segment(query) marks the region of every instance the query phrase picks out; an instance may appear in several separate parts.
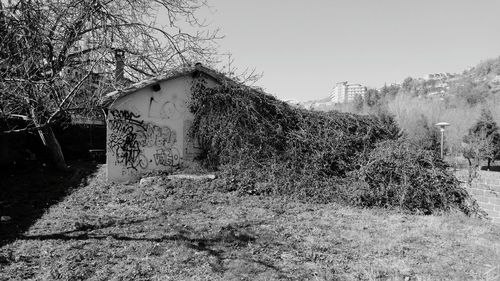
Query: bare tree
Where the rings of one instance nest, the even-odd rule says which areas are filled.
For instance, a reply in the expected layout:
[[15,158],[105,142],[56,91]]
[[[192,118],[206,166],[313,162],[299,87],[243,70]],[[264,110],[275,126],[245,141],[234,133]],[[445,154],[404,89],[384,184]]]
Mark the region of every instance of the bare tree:
[[256,68],[247,68],[242,71],[235,66],[234,59],[231,53],[227,53],[222,56],[227,56],[227,59],[223,65],[222,63],[222,67],[219,71],[223,74],[229,77],[235,81],[242,84],[252,86],[259,80],[263,77],[263,73],[257,72]]
[[[477,172],[479,169],[481,164],[481,160],[486,159],[491,159],[495,154],[496,146],[491,135],[489,137],[486,132],[487,131],[482,130],[481,131],[470,134],[464,137],[464,141],[462,144],[462,150],[463,156],[467,159],[469,164],[468,173],[468,184],[470,185],[477,176]],[[490,168],[488,162],[488,169]]]
[[[202,0],[15,0],[0,0],[0,118],[8,127],[1,134],[29,131],[37,131],[43,143],[47,148],[57,168],[66,169],[63,153],[51,127],[68,114],[77,110],[96,108],[101,93],[122,85],[124,80],[137,81],[180,65],[185,65],[195,60],[212,58],[215,50],[213,42],[218,38],[217,31],[200,31],[206,28],[196,15],[196,11],[206,3]],[[17,117],[25,120],[25,126],[13,127],[11,120]],[[166,25],[156,23],[159,14]],[[117,65],[115,76],[111,75]]]

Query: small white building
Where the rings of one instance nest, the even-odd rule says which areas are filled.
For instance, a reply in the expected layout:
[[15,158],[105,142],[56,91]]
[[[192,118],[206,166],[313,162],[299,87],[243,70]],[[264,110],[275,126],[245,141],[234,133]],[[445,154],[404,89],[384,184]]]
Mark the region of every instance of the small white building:
[[193,114],[188,110],[188,104],[191,97],[191,90],[194,79],[198,77],[203,77],[209,87],[214,86],[229,79],[215,71],[198,64],[193,67],[189,67],[134,84],[124,89],[112,92],[106,95],[103,104],[107,109],[107,143],[106,147],[107,179],[111,181],[125,181],[136,178],[142,174],[152,171],[167,171],[180,166],[185,161],[192,161],[194,157],[201,153],[201,149],[195,140],[189,138],[188,133],[194,118]]

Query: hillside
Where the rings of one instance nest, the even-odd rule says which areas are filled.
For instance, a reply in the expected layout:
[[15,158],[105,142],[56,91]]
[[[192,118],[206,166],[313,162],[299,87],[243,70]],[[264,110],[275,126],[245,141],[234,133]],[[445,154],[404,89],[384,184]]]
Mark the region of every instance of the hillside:
[[500,57],[496,58],[487,60],[481,63],[469,70],[464,72],[463,76],[473,80],[474,82],[479,83],[484,83],[489,89],[491,93],[496,93],[500,91]]
[[[401,92],[408,93],[414,96],[435,97],[444,98],[457,97],[463,99],[472,104],[482,102],[486,97],[500,93],[500,57],[488,59],[479,63],[475,66],[466,70],[461,73],[431,73],[423,77],[408,77],[398,85]],[[334,104],[329,97],[303,102],[296,102],[293,104],[304,108],[325,111],[331,110],[352,111],[352,108],[346,105]],[[379,92],[383,89],[377,89]]]
[[410,94],[414,96],[418,96],[431,97],[435,96],[448,99],[460,99],[465,101],[471,105],[484,102],[490,96],[494,95],[500,91],[500,57],[486,60],[473,67],[458,74],[442,73],[430,74],[423,78],[414,78],[408,77],[402,82],[400,91],[404,94]]

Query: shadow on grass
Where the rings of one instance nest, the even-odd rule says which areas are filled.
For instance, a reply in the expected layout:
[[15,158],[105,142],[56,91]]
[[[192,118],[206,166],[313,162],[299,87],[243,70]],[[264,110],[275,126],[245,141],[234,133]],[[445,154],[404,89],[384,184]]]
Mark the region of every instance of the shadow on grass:
[[66,172],[57,172],[46,169],[33,169],[22,173],[7,175],[0,178],[0,216],[4,217],[0,224],[0,247],[11,242],[17,238],[31,226],[36,220],[40,218],[47,209],[54,204],[60,201],[74,189],[81,184],[85,184],[88,177],[97,170],[97,164],[86,162],[79,162],[77,163],[70,163],[70,170]]
[[[35,240],[39,241],[52,240],[74,241],[79,240],[83,241],[88,240],[101,240],[112,239],[120,241],[143,241],[159,243],[173,241],[183,243],[184,246],[199,252],[204,252],[215,259],[215,262],[210,264],[214,272],[222,273],[226,271],[223,262],[232,258],[230,252],[237,248],[246,248],[248,244],[257,240],[254,234],[249,233],[242,227],[230,225],[223,227],[214,235],[208,236],[193,233],[182,229],[176,230],[177,234],[163,235],[156,237],[133,237],[133,234],[107,233],[92,233],[93,231],[119,225],[129,225],[143,222],[145,220],[138,220],[140,221],[118,222],[100,225],[87,225],[74,230],[50,234],[34,235],[24,235],[17,238],[21,240]],[[268,269],[275,271],[280,276],[284,277],[287,275],[276,266],[270,262],[254,258],[246,257],[245,261],[261,265]]]

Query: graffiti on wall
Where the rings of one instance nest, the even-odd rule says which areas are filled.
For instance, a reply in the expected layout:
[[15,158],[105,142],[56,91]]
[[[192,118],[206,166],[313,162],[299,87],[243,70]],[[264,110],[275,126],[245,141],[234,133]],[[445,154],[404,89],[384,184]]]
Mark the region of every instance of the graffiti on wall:
[[149,100],[148,107],[148,117],[153,118],[176,120],[180,119],[185,112],[186,112],[186,108],[185,104],[181,101],[177,100],[177,96],[173,95],[170,99],[162,99],[158,97],[151,96]]
[[165,167],[174,166],[178,166],[180,163],[180,155],[178,150],[174,147],[169,147],[171,148],[161,149],[157,149],[155,154],[154,155],[155,164],[158,165],[167,166]]
[[[135,171],[148,168],[149,163],[154,162],[158,166],[164,166],[171,167],[179,165],[180,161],[180,156],[176,148],[172,146],[176,143],[176,133],[167,126],[159,126],[155,124],[139,120],[140,115],[126,110],[119,110],[113,109],[108,113],[113,117],[109,119],[108,151],[116,158],[115,163],[125,167],[126,169]],[[147,155],[144,148],[156,148],[156,152],[152,155]]]

